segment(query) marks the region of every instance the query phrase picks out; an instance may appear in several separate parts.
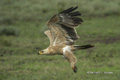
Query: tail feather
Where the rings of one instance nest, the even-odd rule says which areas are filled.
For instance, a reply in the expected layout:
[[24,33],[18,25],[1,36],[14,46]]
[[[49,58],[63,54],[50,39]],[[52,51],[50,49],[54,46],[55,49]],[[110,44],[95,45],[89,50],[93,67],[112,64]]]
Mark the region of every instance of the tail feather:
[[79,46],[81,45],[75,45],[73,46],[75,50],[86,49],[94,47],[94,45],[91,45],[87,44],[89,45],[85,45]]

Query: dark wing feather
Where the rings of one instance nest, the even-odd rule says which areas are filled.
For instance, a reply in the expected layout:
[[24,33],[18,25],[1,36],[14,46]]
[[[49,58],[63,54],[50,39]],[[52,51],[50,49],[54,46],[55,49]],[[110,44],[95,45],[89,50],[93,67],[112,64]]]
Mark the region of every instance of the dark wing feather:
[[73,44],[75,40],[77,40],[79,38],[75,30],[75,26],[76,27],[80,24],[82,23],[80,22],[83,22],[81,18],[78,16],[82,16],[81,15],[79,11],[74,12],[72,12],[78,8],[78,6],[76,7],[72,7],[59,13],[59,14],[52,17],[48,22],[48,24],[47,24],[50,30],[54,40],[52,41],[54,41],[57,36],[57,40],[60,40],[58,42],[65,40],[67,41],[67,43],[71,44],[72,43]]
[[73,11],[79,7],[77,6],[73,8],[74,7],[72,7],[61,12],[60,11],[60,15],[62,13],[69,13]]
[[71,16],[81,16],[80,12],[78,11],[71,13],[68,14]]
[[72,40],[77,40],[79,38],[77,34],[76,33],[75,29],[67,27],[67,26],[61,24],[61,27],[65,30]]
[[57,15],[60,17],[60,21],[57,23],[65,25],[68,27],[72,27],[70,28],[75,27],[76,27],[80,24],[82,24],[80,23],[84,21],[78,16],[82,16],[81,15],[79,11],[73,12],[71,12],[78,8],[79,7],[72,8],[74,7],[72,7],[64,11]]

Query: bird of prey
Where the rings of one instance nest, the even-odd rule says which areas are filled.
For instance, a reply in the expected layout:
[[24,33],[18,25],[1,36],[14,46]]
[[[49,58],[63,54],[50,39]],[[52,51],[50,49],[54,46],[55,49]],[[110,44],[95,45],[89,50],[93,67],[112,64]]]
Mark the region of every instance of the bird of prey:
[[72,7],[63,11],[58,14],[53,16],[48,22],[47,25],[49,29],[50,30],[48,30],[44,32],[48,37],[50,41],[50,45],[48,46],[49,47],[43,50],[38,52],[38,54],[43,55],[62,55],[69,61],[72,68],[75,73],[77,72],[77,68],[75,64],[76,64],[77,60],[73,53],[73,51],[79,50],[81,49],[85,49],[93,47],[93,45],[83,45],[81,46],[77,45],[73,45],[75,42],[79,37],[77,34],[76,30],[75,29],[79,26],[77,25],[82,24],[80,23],[84,21],[80,18],[81,14],[79,11],[73,11],[75,10],[79,7],[77,5],[76,7]]

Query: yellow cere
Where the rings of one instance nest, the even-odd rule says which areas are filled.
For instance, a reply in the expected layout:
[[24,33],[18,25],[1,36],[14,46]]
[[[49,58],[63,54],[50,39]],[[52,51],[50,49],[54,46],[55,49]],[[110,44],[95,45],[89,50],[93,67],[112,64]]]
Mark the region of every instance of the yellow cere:
[[41,50],[40,52],[39,50],[39,54],[42,54]]

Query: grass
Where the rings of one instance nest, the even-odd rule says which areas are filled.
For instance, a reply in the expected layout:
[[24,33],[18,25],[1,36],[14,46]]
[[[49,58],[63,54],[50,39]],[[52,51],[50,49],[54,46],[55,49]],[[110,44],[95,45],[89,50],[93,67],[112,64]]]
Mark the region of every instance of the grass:
[[[7,80],[22,80],[20,79],[27,80],[39,80],[37,79],[44,80],[71,80],[75,80],[73,79],[80,80],[78,79],[87,80],[85,79],[92,80],[119,80],[119,75],[120,70],[119,65],[120,67],[119,60],[119,56],[120,58],[119,52],[120,52],[119,48],[120,46],[118,45],[120,41],[119,40],[119,23],[120,17],[115,17],[111,16],[113,17],[103,17],[103,19],[102,19],[98,17],[89,19],[83,18],[85,22],[78,28],[77,29],[78,33],[81,37],[82,38],[78,40],[76,44],[86,44],[91,43],[89,44],[94,44],[96,47],[92,49],[80,51],[76,51],[75,54],[78,60],[77,66],[79,71],[75,74],[72,70],[68,62],[61,56],[38,56],[37,53],[40,50],[45,48],[49,45],[48,38],[42,33],[48,28],[45,28],[45,22],[42,22],[42,24],[27,22],[22,22],[22,25],[21,22],[15,24],[9,25],[11,26],[18,27],[20,32],[19,36],[1,36],[0,38],[5,39],[7,38],[8,42],[12,45],[4,45],[0,46],[0,79]],[[106,73],[106,74],[103,72],[113,72],[112,74]],[[88,72],[95,72],[90,74]],[[97,72],[101,72],[97,74],[94,73]],[[115,26],[115,28],[112,27]]]
[[[82,16],[91,16],[89,17],[96,16],[106,16],[115,15],[119,15],[120,11],[120,1],[118,0],[89,0],[90,1],[86,0],[79,0],[81,1],[77,0],[73,1],[69,0],[52,0],[49,2],[46,0],[43,1],[39,0],[18,0],[20,1],[12,0],[13,1],[9,0],[3,0],[2,2],[1,0],[0,7],[0,12],[1,10],[0,14],[1,18],[0,19],[1,23],[11,24],[16,22],[17,21],[39,21],[39,22],[44,20],[48,20],[53,14],[58,13],[63,10],[69,8],[69,7],[78,5],[79,6],[79,10],[82,14]],[[43,17],[44,15],[44,19]]]
[[[0,4],[0,11],[1,9],[0,16],[1,16],[0,21],[0,80],[119,80],[120,78],[120,65],[119,60],[120,54],[120,36],[119,32],[120,28],[120,16],[119,18],[120,8],[119,10],[120,1],[118,0],[114,0],[114,2],[111,0],[88,0],[90,1],[84,0],[80,0],[82,1],[77,0],[75,1],[69,2],[69,0],[55,0],[57,1],[52,0],[48,3],[44,0],[45,1],[39,0],[23,0],[17,1],[3,0]],[[85,44],[91,44],[95,45],[95,48],[90,49],[86,50],[77,51],[74,53],[78,60],[77,64],[76,64],[78,68],[78,72],[75,74],[72,70],[68,61],[63,58],[62,56],[58,55],[53,56],[37,55],[38,51],[43,49],[47,47],[49,45],[49,41],[47,37],[44,33],[44,31],[48,29],[46,25],[47,20],[55,14],[66,8],[73,6],[77,6],[75,5],[79,5],[79,11],[81,11],[82,15],[83,22],[77,30],[78,34],[80,37],[76,44],[82,45]],[[10,36],[9,33],[13,33]],[[108,73],[111,72],[113,73]]]

